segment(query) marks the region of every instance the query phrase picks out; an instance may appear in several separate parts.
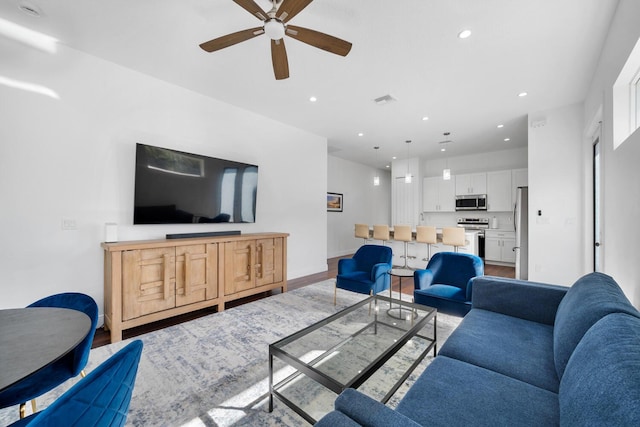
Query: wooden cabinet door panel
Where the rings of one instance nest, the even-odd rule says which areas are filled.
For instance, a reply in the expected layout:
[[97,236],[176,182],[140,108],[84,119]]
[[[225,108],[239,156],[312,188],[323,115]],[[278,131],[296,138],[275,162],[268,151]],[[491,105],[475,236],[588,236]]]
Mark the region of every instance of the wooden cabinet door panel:
[[199,245],[180,246],[176,247],[176,306],[185,305],[217,297],[217,252],[218,248],[217,244],[201,244]]
[[175,307],[175,248],[160,248],[155,249],[134,250],[122,252],[123,266],[122,273],[123,299],[122,303],[123,315],[123,321]]
[[253,267],[255,263],[255,241],[240,241],[236,242],[227,242],[225,245],[225,294],[228,295],[242,291],[251,289],[255,287],[255,270]]
[[256,241],[256,286],[262,286],[282,281],[283,273],[282,260],[283,262],[283,241],[280,237],[273,239],[261,239]]

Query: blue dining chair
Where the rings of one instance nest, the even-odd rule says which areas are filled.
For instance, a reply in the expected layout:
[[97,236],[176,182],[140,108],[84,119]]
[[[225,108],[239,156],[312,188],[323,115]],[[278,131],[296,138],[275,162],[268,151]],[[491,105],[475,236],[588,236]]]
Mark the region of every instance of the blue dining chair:
[[378,245],[362,245],[351,258],[346,258],[338,260],[338,272],[335,285],[334,294],[334,305],[336,305],[337,293],[338,288],[358,293],[372,295],[390,288],[391,282],[388,272],[392,267],[392,251],[390,247]]
[[104,362],[82,379],[44,410],[17,421],[9,427],[27,426],[34,427],[116,427],[125,425],[143,346],[142,340],[135,340],[119,351]]
[[25,410],[25,403],[31,400],[33,412],[36,412],[35,398],[53,389],[67,380],[80,374],[84,377],[84,369],[87,363],[98,320],[98,306],[92,297],[84,294],[71,292],[52,295],[39,300],[29,305],[28,307],[49,307],[73,309],[87,314],[91,321],[91,326],[88,334],[73,350],[60,359],[1,392],[0,397],[0,409],[20,404],[20,418],[24,418]]

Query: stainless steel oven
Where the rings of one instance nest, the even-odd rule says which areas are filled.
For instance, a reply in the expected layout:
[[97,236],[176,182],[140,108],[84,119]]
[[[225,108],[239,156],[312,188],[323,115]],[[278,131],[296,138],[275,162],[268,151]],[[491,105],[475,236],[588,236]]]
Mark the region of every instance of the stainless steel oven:
[[457,223],[457,227],[463,227],[467,230],[475,230],[479,231],[478,236],[478,255],[483,259],[485,255],[485,230],[489,228],[489,218],[458,218]]

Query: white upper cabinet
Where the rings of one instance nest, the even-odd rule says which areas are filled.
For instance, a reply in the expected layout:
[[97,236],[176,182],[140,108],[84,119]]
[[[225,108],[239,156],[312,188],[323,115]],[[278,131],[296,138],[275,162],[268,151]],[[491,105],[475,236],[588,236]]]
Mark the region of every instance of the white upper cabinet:
[[505,170],[501,171],[497,171],[487,172],[487,211],[498,212],[511,211],[513,207],[512,194],[513,194],[512,179],[512,170]]
[[472,195],[487,194],[487,173],[476,173],[472,174],[455,175],[455,195]]
[[423,212],[455,212],[455,193],[454,180],[445,180],[441,177],[428,177],[423,179]]

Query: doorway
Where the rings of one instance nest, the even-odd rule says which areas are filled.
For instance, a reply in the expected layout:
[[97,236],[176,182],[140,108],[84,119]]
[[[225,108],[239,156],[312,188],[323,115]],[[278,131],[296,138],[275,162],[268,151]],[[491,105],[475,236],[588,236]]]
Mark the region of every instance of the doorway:
[[602,154],[600,138],[600,134],[601,124],[595,133],[593,141],[593,181],[592,185],[593,191],[593,242],[594,246],[593,255],[593,270],[596,272],[601,272],[603,267],[602,258],[602,174]]

